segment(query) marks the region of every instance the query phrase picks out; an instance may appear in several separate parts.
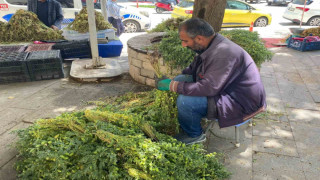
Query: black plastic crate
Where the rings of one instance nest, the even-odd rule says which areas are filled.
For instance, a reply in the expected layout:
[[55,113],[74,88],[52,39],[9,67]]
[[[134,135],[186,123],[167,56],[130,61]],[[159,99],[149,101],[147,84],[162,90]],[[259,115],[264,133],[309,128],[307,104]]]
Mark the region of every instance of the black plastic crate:
[[76,58],[91,58],[91,50],[90,45],[88,40],[82,40],[80,41],[69,41],[65,42],[57,43],[52,47],[52,49],[56,49],[61,51],[61,54],[63,59]]
[[26,59],[28,55],[28,53],[24,52],[0,52],[0,83],[20,82],[24,82],[32,80],[31,79],[29,75]]
[[25,52],[42,51],[47,51],[52,50],[52,45],[53,47],[54,43],[46,43],[42,44],[32,44],[28,45],[27,50],[26,48]]
[[35,81],[40,80],[54,79],[63,78],[64,76],[62,60],[61,55],[59,50],[53,50],[49,51],[40,51],[30,52],[28,57],[27,59],[27,63],[31,79],[31,80]]
[[0,52],[24,52],[24,51],[26,47],[25,45],[11,45],[9,46],[0,46]]
[[31,81],[30,78],[29,74],[27,75],[23,73],[9,73],[5,74],[1,74],[0,77],[0,84],[10,83],[17,82],[27,82]]

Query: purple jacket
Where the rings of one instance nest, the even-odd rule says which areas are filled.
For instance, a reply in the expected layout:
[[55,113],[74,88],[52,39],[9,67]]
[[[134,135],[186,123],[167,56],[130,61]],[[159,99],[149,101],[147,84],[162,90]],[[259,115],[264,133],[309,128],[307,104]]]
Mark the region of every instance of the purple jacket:
[[182,73],[191,75],[196,71],[196,82],[191,83],[183,82],[179,82],[177,89],[177,93],[189,96],[208,96],[208,109],[207,118],[212,119],[214,118],[212,102],[216,104],[219,124],[220,128],[236,125],[252,117],[262,111],[266,108],[266,97],[264,87],[261,81],[259,72],[254,62],[251,57],[246,51],[236,44],[219,34],[217,34],[207,50],[200,55],[196,56],[195,59]]

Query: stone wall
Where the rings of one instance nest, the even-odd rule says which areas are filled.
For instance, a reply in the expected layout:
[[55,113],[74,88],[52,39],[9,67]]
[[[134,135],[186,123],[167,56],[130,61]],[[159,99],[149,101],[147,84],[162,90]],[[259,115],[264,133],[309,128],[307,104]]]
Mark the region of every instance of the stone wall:
[[[147,52],[146,48],[151,46],[154,39],[158,39],[162,37],[163,37],[164,33],[153,33],[149,34],[145,34],[131,38],[128,42],[128,50],[129,68],[129,72],[132,78],[138,82],[147,85],[155,87],[155,81],[154,79],[155,75],[155,71],[150,62],[149,56]],[[164,63],[162,58],[159,59],[160,68],[161,72],[163,72],[167,71],[167,68]]]

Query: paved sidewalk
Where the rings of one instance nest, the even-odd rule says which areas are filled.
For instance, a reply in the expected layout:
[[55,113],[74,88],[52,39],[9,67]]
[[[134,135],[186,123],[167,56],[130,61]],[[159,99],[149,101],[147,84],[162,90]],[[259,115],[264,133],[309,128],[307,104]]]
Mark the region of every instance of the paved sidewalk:
[[[264,63],[261,69],[261,76],[267,93],[268,115],[254,120],[254,125],[251,127],[243,124],[241,147],[236,149],[233,144],[234,140],[228,140],[216,137],[210,133],[209,140],[207,144],[209,153],[216,151],[225,153],[224,159],[227,167],[234,175],[230,179],[237,180],[312,180],[319,179],[320,173],[320,65],[320,51],[306,52],[300,52],[285,47],[271,49],[275,54],[271,62]],[[219,130],[216,126],[213,129],[219,134],[229,138],[234,137],[234,127]]]
[[[226,140],[209,134],[209,139],[206,144],[209,152],[217,151],[225,153],[224,159],[227,167],[233,173],[232,180],[273,180],[277,179],[298,180],[310,180],[319,179],[320,173],[320,70],[320,51],[302,53],[297,51],[285,48],[273,48],[272,50],[275,54],[272,61],[264,64],[261,70],[261,74],[267,93],[269,116],[254,120],[254,126],[250,127],[243,125],[241,133],[242,137],[241,148],[235,148],[231,140]],[[88,108],[87,101],[120,94],[130,91],[137,91],[147,88],[134,82],[127,74],[111,82],[99,84],[92,83],[88,84],[81,84],[65,79],[0,85],[0,180],[16,179],[16,173],[12,167],[16,159],[16,150],[9,145],[17,139],[14,135],[9,133],[13,130],[26,127],[35,119],[42,118],[54,117],[64,112]],[[123,49],[123,53],[119,60],[125,69],[127,67],[126,49]],[[216,132],[226,136],[225,131],[234,132],[227,128],[221,129],[214,127]],[[229,137],[233,137],[232,133]]]

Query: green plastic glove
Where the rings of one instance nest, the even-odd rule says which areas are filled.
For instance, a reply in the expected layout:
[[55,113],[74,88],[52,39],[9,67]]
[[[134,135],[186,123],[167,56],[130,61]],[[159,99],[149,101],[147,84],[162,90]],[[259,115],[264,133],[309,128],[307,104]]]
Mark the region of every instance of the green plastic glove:
[[166,91],[170,90],[170,84],[172,80],[170,79],[164,79],[160,80],[156,82],[156,86],[158,90]]

